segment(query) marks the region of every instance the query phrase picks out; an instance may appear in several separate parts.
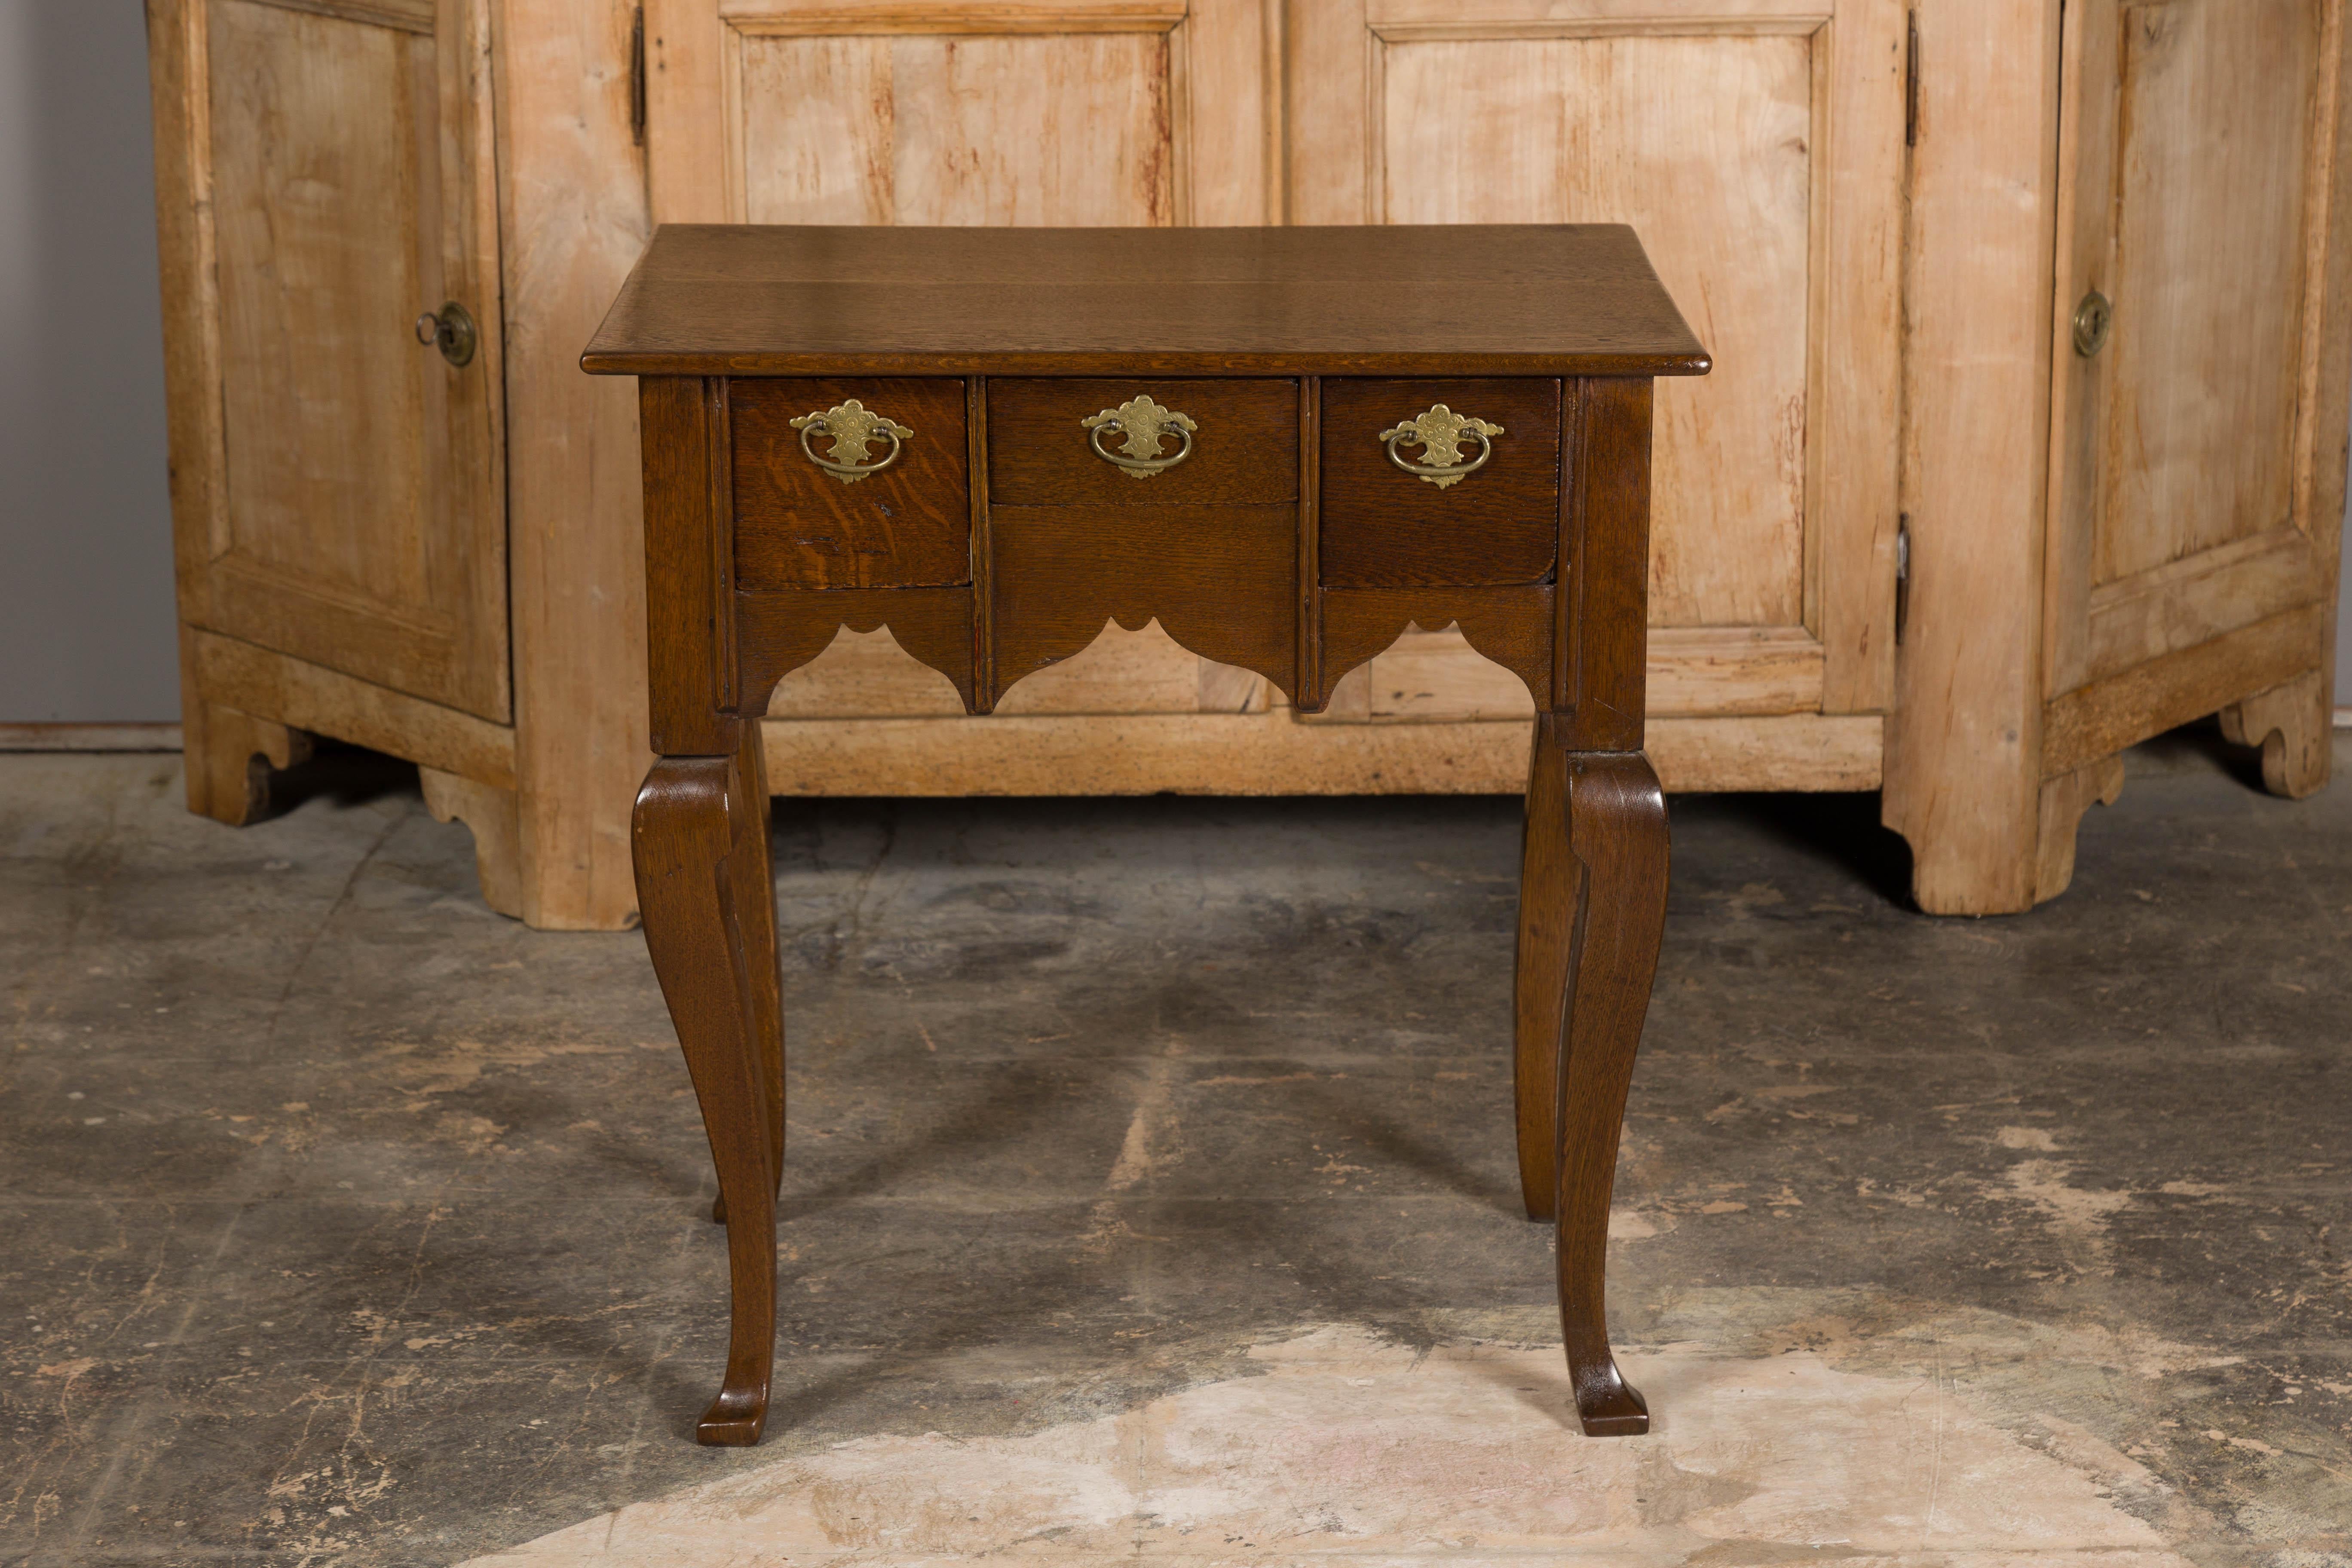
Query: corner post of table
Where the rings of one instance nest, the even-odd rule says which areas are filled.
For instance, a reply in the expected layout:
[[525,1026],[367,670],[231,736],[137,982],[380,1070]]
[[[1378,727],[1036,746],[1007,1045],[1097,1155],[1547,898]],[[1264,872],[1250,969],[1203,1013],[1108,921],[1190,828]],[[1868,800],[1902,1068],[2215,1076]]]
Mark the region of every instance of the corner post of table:
[[777,1255],[774,1206],[782,1158],[782,1029],[760,725],[738,712],[740,681],[733,621],[731,509],[726,381],[716,377],[645,376],[640,390],[644,467],[652,764],[633,811],[633,855],[646,938],[703,1115],[720,1187],[716,1216],[727,1221],[732,1310],[729,1356],[722,1388],[697,1426],[704,1444],[754,1444],[763,1430],[772,1372]]
[[1647,1406],[1617,1370],[1608,1342],[1605,1306],[1606,1237],[1620,1132],[1663,932],[1669,840],[1662,792],[1643,749],[1652,386],[1648,378],[1613,377],[1576,381],[1564,389],[1563,486],[1553,701],[1536,725],[1524,839],[1515,1049],[1524,1196],[1530,1215],[1555,1220],[1563,1332],[1581,1425],[1591,1436],[1646,1432]]

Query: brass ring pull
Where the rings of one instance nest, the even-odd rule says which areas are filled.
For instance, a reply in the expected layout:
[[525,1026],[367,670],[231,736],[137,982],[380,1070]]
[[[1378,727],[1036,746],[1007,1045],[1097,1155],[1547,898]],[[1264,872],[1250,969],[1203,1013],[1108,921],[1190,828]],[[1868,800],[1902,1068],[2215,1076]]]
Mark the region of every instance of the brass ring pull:
[[[1145,480],[1182,462],[1192,454],[1198,424],[1187,415],[1165,408],[1146,395],[1139,395],[1113,409],[1106,409],[1078,422],[1089,431],[1088,443],[1096,454],[1135,479]],[[1121,453],[1105,448],[1102,439],[1107,431],[1125,434]],[[1179,449],[1171,456],[1160,456],[1163,435],[1172,431],[1180,440]]]
[[[1475,417],[1454,415],[1445,405],[1438,404],[1412,419],[1381,433],[1391,461],[1404,471],[1443,489],[1484,467],[1493,456],[1492,437],[1505,434],[1503,427]],[[1421,446],[1427,462],[1417,464],[1407,460],[1397,450],[1401,442]],[[1475,457],[1464,464],[1459,448],[1463,438],[1475,439],[1479,448]]]
[[[853,398],[829,410],[811,413],[788,421],[799,433],[803,452],[817,466],[847,485],[889,467],[902,455],[904,440],[916,432],[863,406],[860,401]],[[810,443],[813,434],[833,437],[832,458],[819,456]],[[888,442],[888,451],[877,462],[865,462],[869,445],[877,438]]]

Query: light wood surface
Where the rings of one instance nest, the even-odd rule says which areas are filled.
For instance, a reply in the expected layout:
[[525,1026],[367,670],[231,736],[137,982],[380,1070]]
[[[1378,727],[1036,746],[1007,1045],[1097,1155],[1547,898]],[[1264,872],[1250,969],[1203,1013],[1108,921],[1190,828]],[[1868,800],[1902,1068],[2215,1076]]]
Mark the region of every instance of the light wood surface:
[[[2101,0],[2069,10],[2064,33],[2057,273],[2052,303],[2053,405],[2042,687],[2049,697],[2042,772],[2055,782],[2166,726],[2220,709],[2226,731],[2264,749],[2264,782],[2279,794],[2306,794],[2326,779],[2336,574],[2343,479],[2347,353],[2325,331],[2347,274],[2343,156],[2345,20],[2341,0],[2137,5]],[[2074,315],[2094,290],[2114,301],[2105,345],[2090,353],[2074,341]]]
[[184,661],[209,699],[293,726],[386,752],[498,788],[515,787],[515,731],[457,710],[445,708],[247,643],[202,631],[190,631],[184,642]]
[[1012,225],[1084,223],[1167,224],[1174,216],[1169,36],[1164,22],[1155,31],[1006,36],[743,37],[734,102],[740,104],[743,198],[738,220],[754,223]]
[[2326,701],[2328,681],[2320,670],[2309,670],[2273,689],[2221,710],[2221,725],[2226,737],[2236,743],[2260,747],[2264,786],[2273,794],[2294,799],[2306,798],[2329,782],[2332,761],[2332,713]]
[[[999,715],[982,723],[924,719],[770,721],[763,730],[771,788],[781,795],[939,795],[1517,794],[1525,788],[1528,724],[1521,721],[1371,724],[1307,723],[1286,709],[1254,714]],[[1774,790],[1860,791],[1878,788],[1882,720],[1875,716],[1794,715],[1750,719],[1653,719],[1644,746],[1669,791]]]
[[2042,541],[2029,524],[2044,501],[2054,199],[2051,153],[2057,128],[2058,7],[2054,0],[1946,0],[1918,9],[1921,66],[1906,240],[1904,510],[1910,517],[1912,595],[1886,738],[1885,820],[1911,845],[1915,898],[1930,913],[1980,914],[2022,910],[2033,903],[2042,778],[2041,711]]
[[[184,100],[163,122],[162,201],[189,203],[194,246],[173,248],[173,288],[205,321],[185,379],[200,382],[218,414],[186,426],[176,461],[210,469],[201,546],[182,555],[198,623],[497,721],[509,718],[500,371],[487,24],[470,0],[386,12],[290,7],[252,0],[194,0],[161,16],[163,47],[187,50],[193,73],[175,78]],[[413,337],[414,318],[455,298],[477,317],[480,340],[471,364],[454,369]]]
[[2168,654],[2054,699],[2044,710],[2042,766],[2046,777],[2072,771],[2168,729],[2216,712],[2244,699],[2284,685],[2309,669],[2310,652],[2320,642],[2326,610],[2315,605],[2243,627],[2214,641]]
[[499,57],[506,219],[505,300],[514,342],[508,383],[517,726],[513,736],[524,920],[539,928],[616,930],[635,919],[636,894],[630,858],[629,805],[646,766],[645,623],[636,399],[630,386],[577,374],[574,357],[649,236],[643,151],[632,142],[627,68],[633,7],[620,0],[499,0]]
[[2074,872],[2077,837],[2081,821],[2092,805],[2113,805],[2119,797],[2126,779],[2121,755],[2108,755],[2074,771],[2044,780],[2040,792],[2034,900],[2039,902],[2053,900],[2067,889]]
[[2292,466],[2305,297],[2306,184],[2324,0],[2169,0],[2161,5],[2091,0],[2084,18],[2114,14],[2119,35],[2114,82],[2085,83],[2085,112],[2110,111],[2116,121],[2111,203],[2110,284],[2116,321],[2102,372],[2107,384],[2095,436],[2100,456],[2093,583],[2104,585],[2292,521]]
[[422,795],[430,814],[439,822],[463,821],[475,840],[478,887],[484,903],[495,912],[520,919],[523,910],[518,804],[515,793],[430,767],[419,767]]

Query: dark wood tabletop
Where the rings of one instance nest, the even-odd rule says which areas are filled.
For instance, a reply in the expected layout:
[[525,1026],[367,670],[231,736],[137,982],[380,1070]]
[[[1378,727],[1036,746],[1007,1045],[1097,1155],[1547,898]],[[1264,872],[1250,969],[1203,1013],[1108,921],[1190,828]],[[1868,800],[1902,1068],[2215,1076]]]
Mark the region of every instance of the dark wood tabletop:
[[1251,228],[929,228],[860,226],[663,226],[582,359],[589,372],[645,374],[1377,374],[1667,375],[1705,374],[1710,359],[1652,268],[1632,228],[1620,224]]

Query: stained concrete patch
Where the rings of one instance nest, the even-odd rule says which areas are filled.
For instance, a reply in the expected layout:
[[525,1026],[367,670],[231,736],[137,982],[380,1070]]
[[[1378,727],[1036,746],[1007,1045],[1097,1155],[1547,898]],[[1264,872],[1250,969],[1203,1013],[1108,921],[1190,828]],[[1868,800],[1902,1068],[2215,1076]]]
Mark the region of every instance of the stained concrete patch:
[[2064,1446],[2030,1447],[1934,1379],[1842,1373],[1813,1352],[1745,1359],[1673,1350],[1626,1358],[1660,1416],[1642,1439],[1585,1439],[1574,1430],[1570,1391],[1558,1347],[1453,1346],[1418,1352],[1346,1327],[1323,1327],[1250,1352],[1255,1375],[1212,1382],[1119,1414],[1013,1437],[952,1438],[937,1433],[864,1438],[602,1516],[466,1568],[654,1568],[850,1563],[894,1568],[978,1562],[1059,1564],[1123,1562],[1263,1567],[1301,1563],[1479,1564],[1578,1558],[1633,1565],[1832,1559],[1907,1563],[2095,1562],[2108,1568],[2186,1568],[2155,1529],[2117,1504],[2116,1487],[2153,1484],[2145,1468],[2078,1430]]

